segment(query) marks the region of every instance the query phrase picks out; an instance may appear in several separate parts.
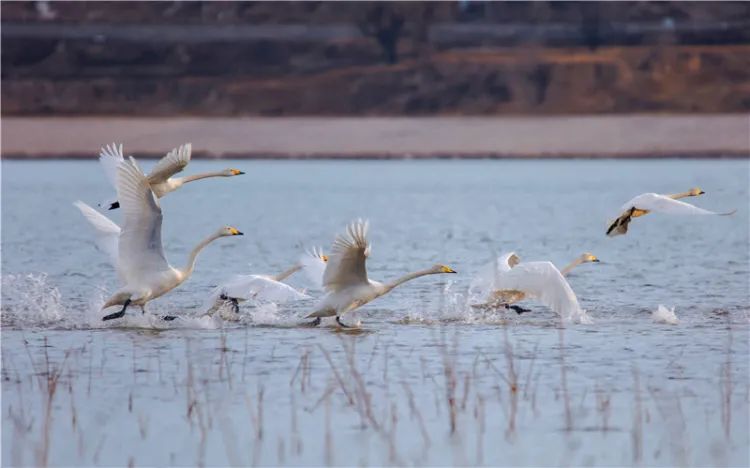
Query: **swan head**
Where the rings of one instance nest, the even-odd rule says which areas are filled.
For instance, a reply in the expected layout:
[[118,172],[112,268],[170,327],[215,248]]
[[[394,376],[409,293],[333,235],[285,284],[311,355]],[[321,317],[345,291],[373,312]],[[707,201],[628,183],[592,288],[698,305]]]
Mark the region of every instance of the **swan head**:
[[458,272],[449,267],[445,265],[441,264],[436,264],[429,270],[433,273],[438,274],[450,273],[454,274]]
[[507,262],[510,267],[512,268],[519,264],[520,262],[520,257],[518,256],[514,253],[512,253],[508,258]]
[[581,257],[582,263],[595,262],[600,262],[600,260],[594,255],[590,253],[585,253],[581,255]]
[[246,174],[242,171],[237,169],[231,168],[229,168],[224,170],[222,175],[228,177],[240,175]]
[[688,192],[690,196],[696,196],[701,195],[706,193],[698,187],[696,187],[691,189]]
[[229,226],[225,226],[221,228],[220,228],[217,234],[221,237],[231,236],[244,235],[244,234],[237,229],[233,227]]

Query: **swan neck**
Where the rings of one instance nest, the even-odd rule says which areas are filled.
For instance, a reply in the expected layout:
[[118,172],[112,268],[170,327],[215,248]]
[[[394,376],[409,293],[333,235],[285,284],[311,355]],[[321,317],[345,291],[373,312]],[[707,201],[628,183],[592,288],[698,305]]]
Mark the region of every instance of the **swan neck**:
[[437,273],[433,270],[429,269],[426,270],[422,270],[406,274],[399,278],[385,285],[385,293],[404,283],[419,277]]
[[208,244],[222,236],[216,233],[209,236],[197,244],[195,248],[190,253],[186,267],[182,271],[183,275],[186,277],[192,274],[194,269],[197,258],[199,254]]
[[684,192],[668,195],[669,198],[675,199],[679,199],[693,196],[691,192],[690,191]]
[[561,270],[561,275],[566,276],[570,271],[583,262],[583,260],[579,257],[566,266]]
[[218,171],[214,172],[208,172],[182,177],[182,183],[186,183],[206,178],[213,177],[221,177],[225,176],[224,171]]
[[280,282],[284,280],[301,269],[302,265],[298,263],[299,264],[296,264],[290,268],[276,275],[272,276],[272,280],[273,279]]

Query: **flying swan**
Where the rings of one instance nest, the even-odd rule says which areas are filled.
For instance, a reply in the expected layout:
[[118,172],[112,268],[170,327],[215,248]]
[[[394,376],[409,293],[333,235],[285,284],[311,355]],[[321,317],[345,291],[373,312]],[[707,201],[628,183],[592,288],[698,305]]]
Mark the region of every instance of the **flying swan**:
[[231,304],[233,311],[239,314],[239,302],[250,300],[262,302],[273,302],[279,304],[309,298],[311,297],[282,282],[298,271],[303,270],[314,285],[319,288],[322,284],[323,274],[328,257],[318,249],[313,249],[301,258],[299,262],[288,269],[276,275],[238,275],[213,289],[204,308],[210,313],[225,304]]
[[521,263],[519,257],[513,252],[509,252],[483,268],[471,283],[469,291],[471,303],[479,300],[484,302],[472,304],[475,308],[488,308],[503,307],[514,310],[519,314],[528,310],[511,304],[528,298],[536,300],[560,315],[565,320],[584,323],[590,320],[579,304],[575,294],[563,275],[551,262],[543,261]]
[[699,196],[706,193],[698,188],[694,188],[686,192],[665,195],[653,193],[645,193],[637,196],[623,205],[621,209],[622,212],[618,218],[610,222],[607,229],[606,234],[611,237],[619,235],[623,235],[627,233],[629,224],[633,218],[637,218],[652,212],[679,215],[715,215],[724,216],[733,214],[736,210],[723,213],[719,213],[703,209],[681,201],[678,199],[689,197]]
[[[120,164],[117,180],[117,192],[123,211],[123,225],[118,238],[118,252],[116,264],[122,286],[103,304],[102,311],[114,305],[123,305],[121,310],[103,317],[104,321],[123,317],[129,305],[138,305],[144,313],[146,303],[165,294],[185,281],[193,272],[198,254],[210,243],[221,237],[243,235],[234,227],[223,227],[199,243],[190,253],[187,264],[184,268],[175,268],[167,262],[162,244],[161,233],[163,215],[157,199],[151,188],[149,180],[132,157]],[[112,232],[116,226],[113,222],[108,228]],[[173,320],[175,316],[166,316],[164,320]],[[102,245],[111,245],[111,241],[107,244],[102,239]]]
[[347,234],[337,236],[332,246],[330,255],[323,275],[323,285],[327,293],[317,306],[315,311],[305,318],[315,318],[309,325],[316,326],[321,323],[321,318],[335,316],[337,322],[341,327],[348,328],[341,320],[341,316],[389,292],[396,287],[408,281],[422,276],[456,272],[447,266],[439,264],[427,269],[407,274],[391,282],[385,284],[368,279],[366,268],[366,261],[370,253],[370,247],[367,237],[368,225],[366,221],[359,220],[347,226]]
[[[190,161],[192,148],[190,142],[172,150],[157,163],[148,176],[148,181],[152,190],[157,198],[161,198],[166,194],[177,189],[186,183],[205,178],[214,177],[228,177],[240,175],[245,173],[237,169],[227,169],[220,171],[203,173],[182,177],[172,177],[184,169]],[[113,143],[100,149],[99,160],[107,177],[116,189],[117,181],[118,167],[124,160],[122,144]],[[107,202],[109,210],[119,208],[119,201]]]

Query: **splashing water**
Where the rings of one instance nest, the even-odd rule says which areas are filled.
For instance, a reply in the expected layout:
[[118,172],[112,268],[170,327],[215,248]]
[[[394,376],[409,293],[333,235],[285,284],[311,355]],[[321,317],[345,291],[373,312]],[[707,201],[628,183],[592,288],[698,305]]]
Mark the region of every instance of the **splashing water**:
[[674,312],[675,308],[673,306],[671,309],[659,304],[657,309],[652,312],[652,318],[654,322],[675,325],[679,324],[679,320]]
[[30,274],[11,274],[2,276],[2,326],[49,325],[62,321],[65,316],[65,309],[62,303],[62,298],[58,288],[49,284],[47,274],[43,273],[39,274],[28,273]]

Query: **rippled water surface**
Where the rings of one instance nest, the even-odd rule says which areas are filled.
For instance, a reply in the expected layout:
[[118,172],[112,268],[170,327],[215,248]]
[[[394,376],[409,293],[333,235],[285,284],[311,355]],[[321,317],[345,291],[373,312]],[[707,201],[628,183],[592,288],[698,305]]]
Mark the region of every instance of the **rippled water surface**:
[[[134,310],[125,320],[102,323],[99,307],[118,282],[104,255],[93,247],[91,231],[71,203],[78,198],[93,205],[112,196],[97,162],[2,162],[2,460],[5,465],[325,464],[650,465],[748,465],[748,319],[750,311],[748,236],[748,161],[567,161],[475,161],[297,162],[193,161],[187,173],[234,166],[248,172],[241,177],[196,182],[162,199],[167,258],[181,266],[193,244],[225,223],[238,227],[246,236],[221,239],[204,250],[192,279],[148,306],[151,312],[182,316],[169,324]],[[370,277],[383,280],[439,262],[452,266],[460,274],[420,278],[361,309],[348,320],[361,321],[361,328],[345,332],[330,326],[312,329],[297,326],[315,301],[281,305],[243,305],[240,322],[198,316],[205,296],[216,283],[237,273],[275,273],[292,266],[307,247],[329,246],[335,233],[358,216],[371,220]],[[548,259],[560,267],[587,250],[603,261],[578,267],[567,279],[595,323],[561,327],[555,313],[528,301],[529,314],[478,313],[465,305],[464,294],[474,272],[500,252],[514,249],[524,261]],[[622,203],[641,192],[679,193],[697,185],[708,193],[690,202],[713,211],[739,210],[731,217],[673,217],[654,215],[632,221],[629,235],[608,239],[603,231]],[[676,310],[678,325],[658,323],[651,316],[660,303]],[[292,285],[306,287],[302,277],[291,277]]]

